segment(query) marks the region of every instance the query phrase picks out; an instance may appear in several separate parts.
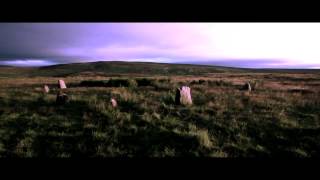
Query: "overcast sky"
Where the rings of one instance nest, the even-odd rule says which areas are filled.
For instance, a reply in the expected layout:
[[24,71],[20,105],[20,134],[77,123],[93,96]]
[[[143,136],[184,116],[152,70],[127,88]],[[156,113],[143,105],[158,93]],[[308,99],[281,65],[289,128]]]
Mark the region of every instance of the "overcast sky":
[[320,23],[0,23],[0,65],[37,66],[64,63],[99,61],[144,61],[174,63],[188,63],[243,67],[274,68],[320,68]]

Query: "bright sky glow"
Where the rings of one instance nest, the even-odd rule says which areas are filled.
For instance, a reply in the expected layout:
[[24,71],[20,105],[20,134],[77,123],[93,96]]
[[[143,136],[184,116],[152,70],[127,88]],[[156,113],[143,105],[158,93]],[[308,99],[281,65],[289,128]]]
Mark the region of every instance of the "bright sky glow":
[[[153,62],[186,63],[190,62],[202,64],[203,62],[214,65],[219,63],[219,65],[244,67],[283,68],[320,68],[320,23],[9,23],[0,23],[0,64],[15,65],[43,65],[63,63],[118,60],[127,61],[144,61]],[[49,62],[43,59],[50,59]]]

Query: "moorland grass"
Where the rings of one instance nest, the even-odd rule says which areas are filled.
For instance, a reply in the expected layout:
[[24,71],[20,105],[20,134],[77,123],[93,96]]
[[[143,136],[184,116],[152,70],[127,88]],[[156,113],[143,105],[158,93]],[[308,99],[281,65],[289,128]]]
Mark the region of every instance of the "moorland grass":
[[[263,76],[256,75],[254,79],[246,79],[241,82],[252,81],[253,91],[249,93],[241,89],[242,85],[231,77],[221,79],[199,77],[193,80],[180,78],[143,78],[125,77],[94,81],[78,78],[66,82],[75,84],[65,91],[70,96],[70,101],[62,106],[57,106],[55,100],[57,89],[53,85],[48,95],[41,91],[43,79],[39,80],[32,78],[32,83],[22,85],[12,81],[1,84],[0,95],[0,157],[7,157],[143,157],[177,157],[181,156],[212,157],[319,157],[320,147],[320,132],[319,127],[320,103],[319,86],[307,85],[316,81],[303,81],[300,85],[308,89],[308,92],[287,90],[285,85],[283,89],[271,86],[277,82],[278,75],[269,75],[267,80]],[[182,85],[187,85],[191,87],[194,105],[186,107],[174,104],[175,89]],[[113,108],[110,103],[111,96],[118,101],[118,108]],[[293,83],[299,84],[298,76]],[[290,77],[286,82],[291,82]]]

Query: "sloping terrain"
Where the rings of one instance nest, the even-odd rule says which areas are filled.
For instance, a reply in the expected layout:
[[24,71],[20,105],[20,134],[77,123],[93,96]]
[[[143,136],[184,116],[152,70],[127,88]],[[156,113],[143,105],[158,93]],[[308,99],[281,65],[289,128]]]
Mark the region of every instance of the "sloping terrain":
[[[190,65],[176,65],[149,63],[99,62],[95,63],[60,65],[37,68],[24,68],[0,67],[0,157],[165,157],[170,156],[197,157],[320,157],[320,74],[314,70],[257,70]],[[182,86],[190,86],[193,104],[189,106],[177,105],[175,101],[175,89]],[[56,105],[56,95],[59,90],[57,83],[59,79],[64,79],[68,87],[65,92],[71,100],[64,105]],[[242,89],[244,83],[249,81],[253,87],[251,92]],[[112,108],[110,98],[116,99],[118,107]],[[50,93],[43,93],[44,84],[49,85]]]

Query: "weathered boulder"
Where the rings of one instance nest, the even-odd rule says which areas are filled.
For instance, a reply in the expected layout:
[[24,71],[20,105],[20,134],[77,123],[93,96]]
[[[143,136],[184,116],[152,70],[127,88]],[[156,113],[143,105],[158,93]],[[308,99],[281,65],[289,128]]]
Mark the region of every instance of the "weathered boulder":
[[191,105],[192,103],[191,90],[190,88],[186,86],[182,86],[181,88],[177,88],[176,92],[176,96],[175,98],[176,104],[187,105]]
[[248,81],[244,86],[243,89],[249,91],[250,92],[252,90],[251,85]]
[[58,81],[60,89],[66,89],[67,88],[65,83],[64,80],[60,80]]
[[115,107],[113,108],[117,107],[117,101],[113,98],[112,97],[110,101],[112,106],[113,107]]
[[48,85],[44,85],[44,91],[45,93],[49,93],[50,89],[49,89]]
[[67,103],[69,99],[67,94],[60,92],[59,91],[56,98],[56,102],[58,105],[62,105]]

